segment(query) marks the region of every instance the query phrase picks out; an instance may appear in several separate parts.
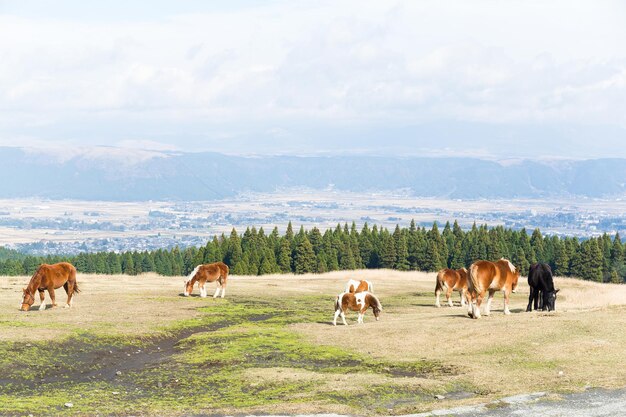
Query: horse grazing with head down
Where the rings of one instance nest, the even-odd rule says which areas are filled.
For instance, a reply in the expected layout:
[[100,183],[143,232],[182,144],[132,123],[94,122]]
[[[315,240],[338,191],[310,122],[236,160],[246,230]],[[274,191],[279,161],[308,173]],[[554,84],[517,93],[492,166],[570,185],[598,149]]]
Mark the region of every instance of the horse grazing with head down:
[[551,267],[545,263],[538,263],[532,265],[529,270],[528,279],[530,290],[529,300],[526,312],[532,311],[532,306],[536,310],[546,310],[550,311],[555,310],[555,305],[557,294],[559,289],[555,290],[554,285]]
[[491,303],[495,292],[499,290],[504,291],[504,312],[506,315],[510,314],[509,305],[509,297],[511,292],[516,292],[519,278],[519,272],[511,262],[505,259],[500,259],[499,261],[493,262],[480,260],[473,263],[469,268],[468,287],[468,315],[477,319],[481,317],[480,307],[486,291],[490,292],[484,314],[488,316],[490,313]]
[[366,291],[373,292],[373,286],[370,281],[364,280],[358,280],[350,279],[346,285],[344,292],[355,293]]
[[335,310],[333,323],[336,327],[337,318],[341,316],[344,325],[348,325],[345,318],[345,312],[349,310],[358,311],[358,323],[363,323],[363,318],[366,311],[371,307],[374,315],[377,321],[382,310],[382,305],[375,295],[367,291],[356,293],[345,292],[340,294],[335,301]]
[[450,307],[453,307],[453,303],[451,299],[451,295],[454,290],[460,292],[461,306],[466,306],[467,278],[467,269],[463,268],[455,270],[446,268],[439,271],[437,275],[435,291],[436,299],[435,306],[440,308],[440,294],[445,288],[446,294],[446,300]]
[[201,297],[206,297],[207,293],[205,287],[205,282],[217,282],[218,285],[213,297],[214,298],[218,297],[221,289],[221,297],[224,298],[228,275],[229,275],[229,268],[224,262],[216,262],[214,263],[198,265],[191,273],[185,283],[184,292],[184,296],[188,296],[192,293],[194,285],[197,281]]
[[43,264],[36,270],[27,287],[23,289],[23,295],[21,303],[20,310],[25,311],[29,310],[35,300],[35,291],[39,292],[41,303],[39,310],[45,310],[46,306],[44,302],[46,289],[49,293],[52,303],[52,307],[57,307],[54,290],[63,286],[68,296],[66,305],[64,307],[68,308],[72,306],[74,293],[78,293],[79,289],[76,280],[76,268],[68,262],[61,262],[53,265]]

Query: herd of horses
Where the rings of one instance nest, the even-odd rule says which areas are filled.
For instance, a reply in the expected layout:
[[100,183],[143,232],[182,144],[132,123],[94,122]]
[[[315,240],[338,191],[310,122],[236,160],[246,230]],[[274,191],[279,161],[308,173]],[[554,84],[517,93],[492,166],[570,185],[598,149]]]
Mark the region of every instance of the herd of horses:
[[[504,314],[510,314],[509,305],[510,294],[516,292],[519,278],[519,271],[509,260],[501,259],[496,262],[480,260],[473,263],[469,268],[454,269],[443,269],[438,272],[435,286],[436,307],[440,307],[440,294],[445,290],[446,301],[450,307],[454,306],[451,297],[453,291],[460,292],[461,306],[468,305],[468,316],[475,318],[481,318],[481,305],[487,292],[488,296],[484,314],[489,315],[493,297],[496,291],[502,291],[504,295]],[[530,288],[529,300],[526,311],[530,313],[531,309],[551,311],[555,310],[556,297],[559,290],[554,288],[553,276],[550,266],[545,263],[536,263],[530,267],[528,277],[528,284]]]
[[[495,262],[480,260],[475,262],[467,269],[442,269],[437,273],[435,292],[435,306],[440,307],[440,295],[444,290],[448,306],[454,306],[451,297],[453,291],[460,292],[461,306],[467,306],[469,316],[476,319],[481,318],[481,309],[484,297],[488,295],[483,315],[489,315],[494,294],[498,291],[504,292],[504,314],[510,314],[509,305],[510,293],[516,293],[520,272],[507,258]],[[74,294],[80,292],[76,280],[76,268],[66,261],[51,265],[43,264],[36,270],[23,292],[20,310],[25,311],[29,310],[35,300],[35,293],[39,292],[41,303],[39,310],[45,310],[45,290],[49,293],[53,307],[57,306],[55,296],[55,290],[63,287],[67,294],[66,308],[72,306]],[[371,282],[364,280],[350,280],[342,293],[338,295],[335,301],[334,326],[340,316],[346,326],[345,313],[350,310],[358,312],[358,323],[363,323],[365,312],[371,308],[377,321],[383,308],[374,292]],[[555,310],[556,296],[559,290],[554,288],[552,273],[549,264],[537,263],[530,267],[528,278],[530,293],[527,311],[538,310]],[[230,268],[223,262],[198,265],[186,279],[184,285],[184,296],[189,296],[197,283],[202,298],[207,296],[206,283],[217,282],[217,289],[212,297],[224,297]]]

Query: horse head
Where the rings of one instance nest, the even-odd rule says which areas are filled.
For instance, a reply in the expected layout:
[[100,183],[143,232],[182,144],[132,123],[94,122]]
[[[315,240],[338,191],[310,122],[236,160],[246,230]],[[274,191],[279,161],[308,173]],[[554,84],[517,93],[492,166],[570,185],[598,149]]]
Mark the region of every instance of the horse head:
[[193,290],[193,283],[191,279],[184,281],[184,296],[189,296]]
[[382,311],[382,306],[380,302],[377,297],[370,293],[368,295],[371,301],[370,304],[372,306],[372,310],[374,315],[376,319],[376,321],[379,321],[380,314]]
[[20,309],[22,311],[28,311],[34,302],[34,295],[29,292],[27,288],[23,288],[23,295],[21,304]]
[[543,309],[547,309],[548,311],[552,311],[556,310],[555,308],[555,304],[557,296],[557,294],[560,290],[561,289],[557,289],[554,291],[549,291],[545,292],[544,296],[544,300]]

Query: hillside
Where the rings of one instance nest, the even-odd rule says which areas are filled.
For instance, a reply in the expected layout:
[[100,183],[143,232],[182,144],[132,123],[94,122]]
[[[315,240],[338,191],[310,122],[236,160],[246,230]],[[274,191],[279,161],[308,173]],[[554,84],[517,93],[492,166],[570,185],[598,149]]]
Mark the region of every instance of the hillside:
[[0,187],[0,198],[35,197],[66,199],[129,201],[156,200],[210,200],[231,197],[245,191],[266,192],[290,187],[329,188],[356,192],[405,189],[412,195],[422,197],[471,198],[529,198],[558,196],[607,197],[621,196],[625,193],[626,159],[611,159],[552,161],[521,160],[503,163],[472,158],[451,158],[418,157],[404,158],[361,156],[329,156],[325,157],[269,156],[250,157],[232,156],[215,153],[192,153],[144,151],[116,148],[93,148],[68,154],[51,153],[46,151],[4,147],[0,149],[0,175],[7,180]]

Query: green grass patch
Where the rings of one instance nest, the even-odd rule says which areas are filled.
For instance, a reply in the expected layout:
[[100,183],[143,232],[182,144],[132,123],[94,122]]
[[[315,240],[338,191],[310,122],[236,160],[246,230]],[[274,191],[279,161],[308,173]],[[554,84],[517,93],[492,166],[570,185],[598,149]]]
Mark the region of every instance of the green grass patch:
[[[62,342],[31,343],[28,347],[14,343],[0,344],[0,372],[5,383],[0,388],[0,415],[39,413],[45,408],[45,415],[144,414],[175,415],[199,413],[211,414],[227,410],[309,402],[349,405],[357,412],[380,413],[400,407],[411,409],[432,396],[422,389],[398,384],[382,384],[375,381],[381,378],[410,377],[431,378],[452,373],[451,369],[432,361],[393,362],[380,360],[342,348],[311,343],[288,326],[293,323],[312,322],[328,323],[332,314],[328,297],[313,296],[270,301],[258,298],[222,300],[200,309],[201,317],[179,321],[158,330],[153,338],[104,337],[98,333],[77,332]],[[245,372],[271,368],[306,371],[322,377],[270,379],[259,380],[247,377]],[[361,375],[363,380],[373,381],[362,388],[343,393],[331,384],[326,384],[324,375]],[[106,360],[108,352],[114,355],[125,369],[118,374]],[[71,402],[74,406],[66,409],[65,402]]]

